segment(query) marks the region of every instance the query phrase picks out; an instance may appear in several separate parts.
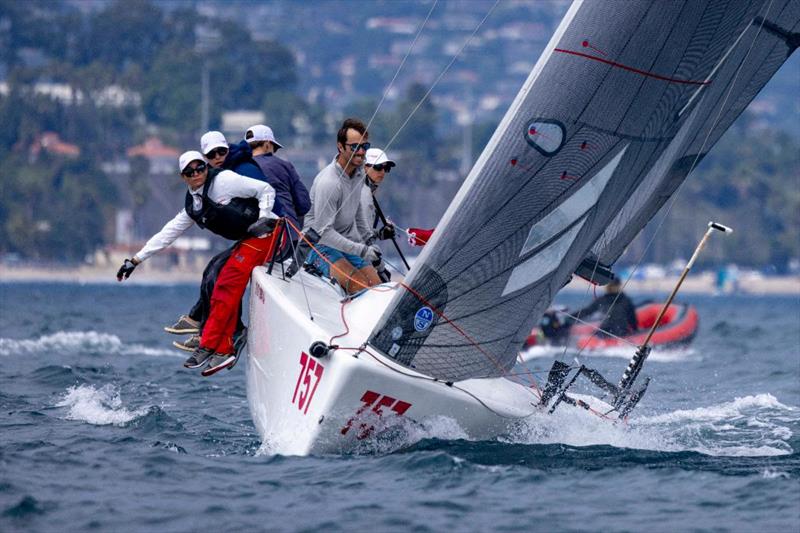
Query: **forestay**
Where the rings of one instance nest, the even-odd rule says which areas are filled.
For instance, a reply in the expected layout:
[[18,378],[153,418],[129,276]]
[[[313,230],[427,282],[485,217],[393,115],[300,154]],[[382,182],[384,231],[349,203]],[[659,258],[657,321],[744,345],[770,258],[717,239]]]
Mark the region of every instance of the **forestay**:
[[610,265],[688,174],[696,159],[703,156],[796,47],[800,4],[791,0],[739,1],[634,2],[626,1],[574,2],[439,225],[433,237],[369,338],[369,343],[402,364],[439,379],[451,380],[502,375],[513,366],[519,347],[553,297],[587,255]]

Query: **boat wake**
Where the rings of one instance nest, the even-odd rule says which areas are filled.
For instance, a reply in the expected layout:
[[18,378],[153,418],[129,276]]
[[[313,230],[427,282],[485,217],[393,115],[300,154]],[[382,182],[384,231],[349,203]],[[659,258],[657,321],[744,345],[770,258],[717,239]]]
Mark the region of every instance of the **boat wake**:
[[119,389],[111,385],[106,385],[98,389],[91,385],[70,386],[55,407],[67,408],[66,419],[86,422],[93,425],[111,425],[122,426],[145,415],[151,410],[147,407],[131,410],[122,405]]
[[0,338],[0,356],[15,356],[42,353],[78,353],[94,355],[136,355],[181,357],[180,353],[175,350],[153,348],[138,344],[127,344],[123,342],[115,335],[93,331],[62,331],[47,335],[35,339],[21,339]]
[[681,452],[690,451],[712,456],[747,457],[787,455],[793,453],[790,443],[794,428],[800,425],[800,409],[782,404],[771,394],[758,394],[715,405],[688,410],[680,410],[652,416],[634,416],[628,425],[613,424],[587,413],[563,410],[552,415],[538,415],[530,419],[510,438],[508,442],[534,444],[565,444],[575,446],[608,445],[613,447],[668,452]]
[[[596,446],[608,446],[612,448],[671,453],[690,452],[716,457],[764,457],[789,455],[794,453],[790,441],[800,423],[800,408],[784,405],[770,394],[757,394],[714,405],[688,410],[678,410],[658,415],[634,417],[629,424],[614,424],[582,410],[562,409],[551,415],[544,412],[525,419],[508,434],[498,439],[494,444],[507,445],[563,445],[581,448]],[[433,440],[439,443],[470,440],[464,430],[451,418],[442,416],[416,423],[399,418],[371,438],[365,440],[355,454],[386,454],[417,447],[422,441]],[[262,447],[265,454],[269,447]]]

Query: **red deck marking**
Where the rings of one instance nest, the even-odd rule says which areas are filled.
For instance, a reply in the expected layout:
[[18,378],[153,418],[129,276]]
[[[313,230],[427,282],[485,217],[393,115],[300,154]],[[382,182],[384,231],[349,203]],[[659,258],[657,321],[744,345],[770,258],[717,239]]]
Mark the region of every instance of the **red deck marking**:
[[588,146],[586,142],[585,141],[581,144],[580,148],[581,150],[585,150],[587,147]]
[[306,367],[308,356],[305,352],[301,352],[300,360],[301,370],[299,374],[294,392],[292,399],[292,403],[295,403],[300,383]]
[[316,379],[310,395],[306,404],[304,411],[304,415],[307,414],[311,401],[318,386],[320,382],[324,371],[324,367],[319,363],[317,363],[314,373]]
[[389,396],[383,396],[377,404],[373,407],[372,411],[382,417],[383,412],[381,408],[384,407],[388,407],[394,404],[397,400]]
[[[381,395],[373,391],[367,390],[361,398],[362,405],[350,419],[346,423],[339,432],[343,435],[347,434],[354,424],[366,410],[372,407],[371,411],[381,418],[383,415],[383,407],[389,407],[392,412],[397,416],[402,416],[413,404],[399,400],[387,395]],[[360,424],[356,438],[362,440],[368,437],[376,427],[373,425],[366,422]]]
[[[307,413],[324,371],[324,366],[303,352],[301,352],[300,359],[300,370],[291,403],[296,404],[299,410],[303,411],[304,416]],[[311,384],[312,376],[315,378],[313,385]],[[305,387],[301,388],[301,383]]]
[[412,405],[410,403],[398,400],[397,403],[390,409],[393,411],[399,416],[403,415]]
[[510,161],[510,162],[512,166],[516,166],[516,165],[518,161],[516,158],[512,158]]
[[556,48],[554,51],[577,56],[607,64],[612,66],[648,77],[672,83],[695,85],[706,85],[712,83],[709,81],[704,81],[684,80],[665,76],[642,70],[613,61],[592,55],[570,50]]
[[380,396],[379,394],[373,391],[367,390],[364,394],[360,400],[363,404],[356,412],[354,416],[349,419],[341,430],[341,434],[344,435],[350,430],[354,421],[377,400]]

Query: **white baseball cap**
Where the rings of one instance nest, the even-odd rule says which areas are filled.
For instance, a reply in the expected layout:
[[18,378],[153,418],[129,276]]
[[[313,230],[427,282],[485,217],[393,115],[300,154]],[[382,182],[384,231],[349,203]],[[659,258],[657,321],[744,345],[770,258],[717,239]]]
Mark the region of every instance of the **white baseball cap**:
[[185,152],[179,156],[179,172],[183,172],[189,164],[193,161],[198,161],[206,162],[204,156],[200,152],[193,150]]
[[251,127],[245,132],[245,139],[248,143],[253,142],[268,141],[273,143],[277,149],[284,147],[276,141],[272,129],[268,126],[259,124]]
[[380,164],[386,164],[390,167],[396,166],[396,163],[388,158],[384,151],[377,148],[371,148],[366,151],[365,160],[365,164],[373,166]]
[[209,131],[202,135],[200,142],[201,144],[201,150],[203,154],[207,154],[212,150],[219,147],[229,148],[226,138],[220,131]]

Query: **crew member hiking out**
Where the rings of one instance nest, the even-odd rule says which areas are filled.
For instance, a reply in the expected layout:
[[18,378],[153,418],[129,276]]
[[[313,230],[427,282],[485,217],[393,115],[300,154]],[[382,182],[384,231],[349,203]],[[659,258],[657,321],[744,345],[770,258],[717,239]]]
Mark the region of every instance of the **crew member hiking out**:
[[206,365],[201,375],[208,376],[235,363],[234,347],[232,340],[241,300],[253,269],[269,257],[275,246],[276,229],[279,219],[272,211],[275,199],[274,189],[267,183],[243,176],[229,170],[209,169],[201,153],[189,150],[179,157],[179,171],[188,188],[183,209],[156,234],[131,259],[126,259],[117,273],[117,279],[121,281],[128,278],[139,263],[167,247],[195,223],[225,238],[237,241],[228,260],[222,266],[211,296],[209,315],[203,330],[199,346],[183,364],[188,368],[196,368]]
[[363,236],[371,229],[366,226],[361,204],[361,194],[365,181],[364,163],[366,151],[370,148],[366,126],[359,119],[347,118],[337,134],[337,157],[315,177],[310,193],[312,207],[306,216],[303,232],[306,236],[311,233],[319,234],[319,240],[308,259],[322,274],[336,280],[348,295],[381,282],[371,263],[380,259],[379,247],[362,242]]
[[[187,340],[173,342],[173,346],[186,351],[192,352],[199,346],[200,334],[208,317],[212,291],[220,271],[229,258],[235,246],[235,244],[211,258],[203,272],[198,299],[187,315],[183,315],[173,324],[164,328],[170,334],[193,334]],[[235,144],[229,144],[223,134],[218,131],[208,131],[200,138],[201,150],[211,167],[218,169],[227,169],[247,177],[268,182],[263,172],[253,159],[251,149],[245,141]],[[244,340],[245,328],[242,322],[240,308],[234,335],[234,342],[238,345]],[[278,216],[284,216],[284,206],[281,198],[276,197],[272,210]]]

